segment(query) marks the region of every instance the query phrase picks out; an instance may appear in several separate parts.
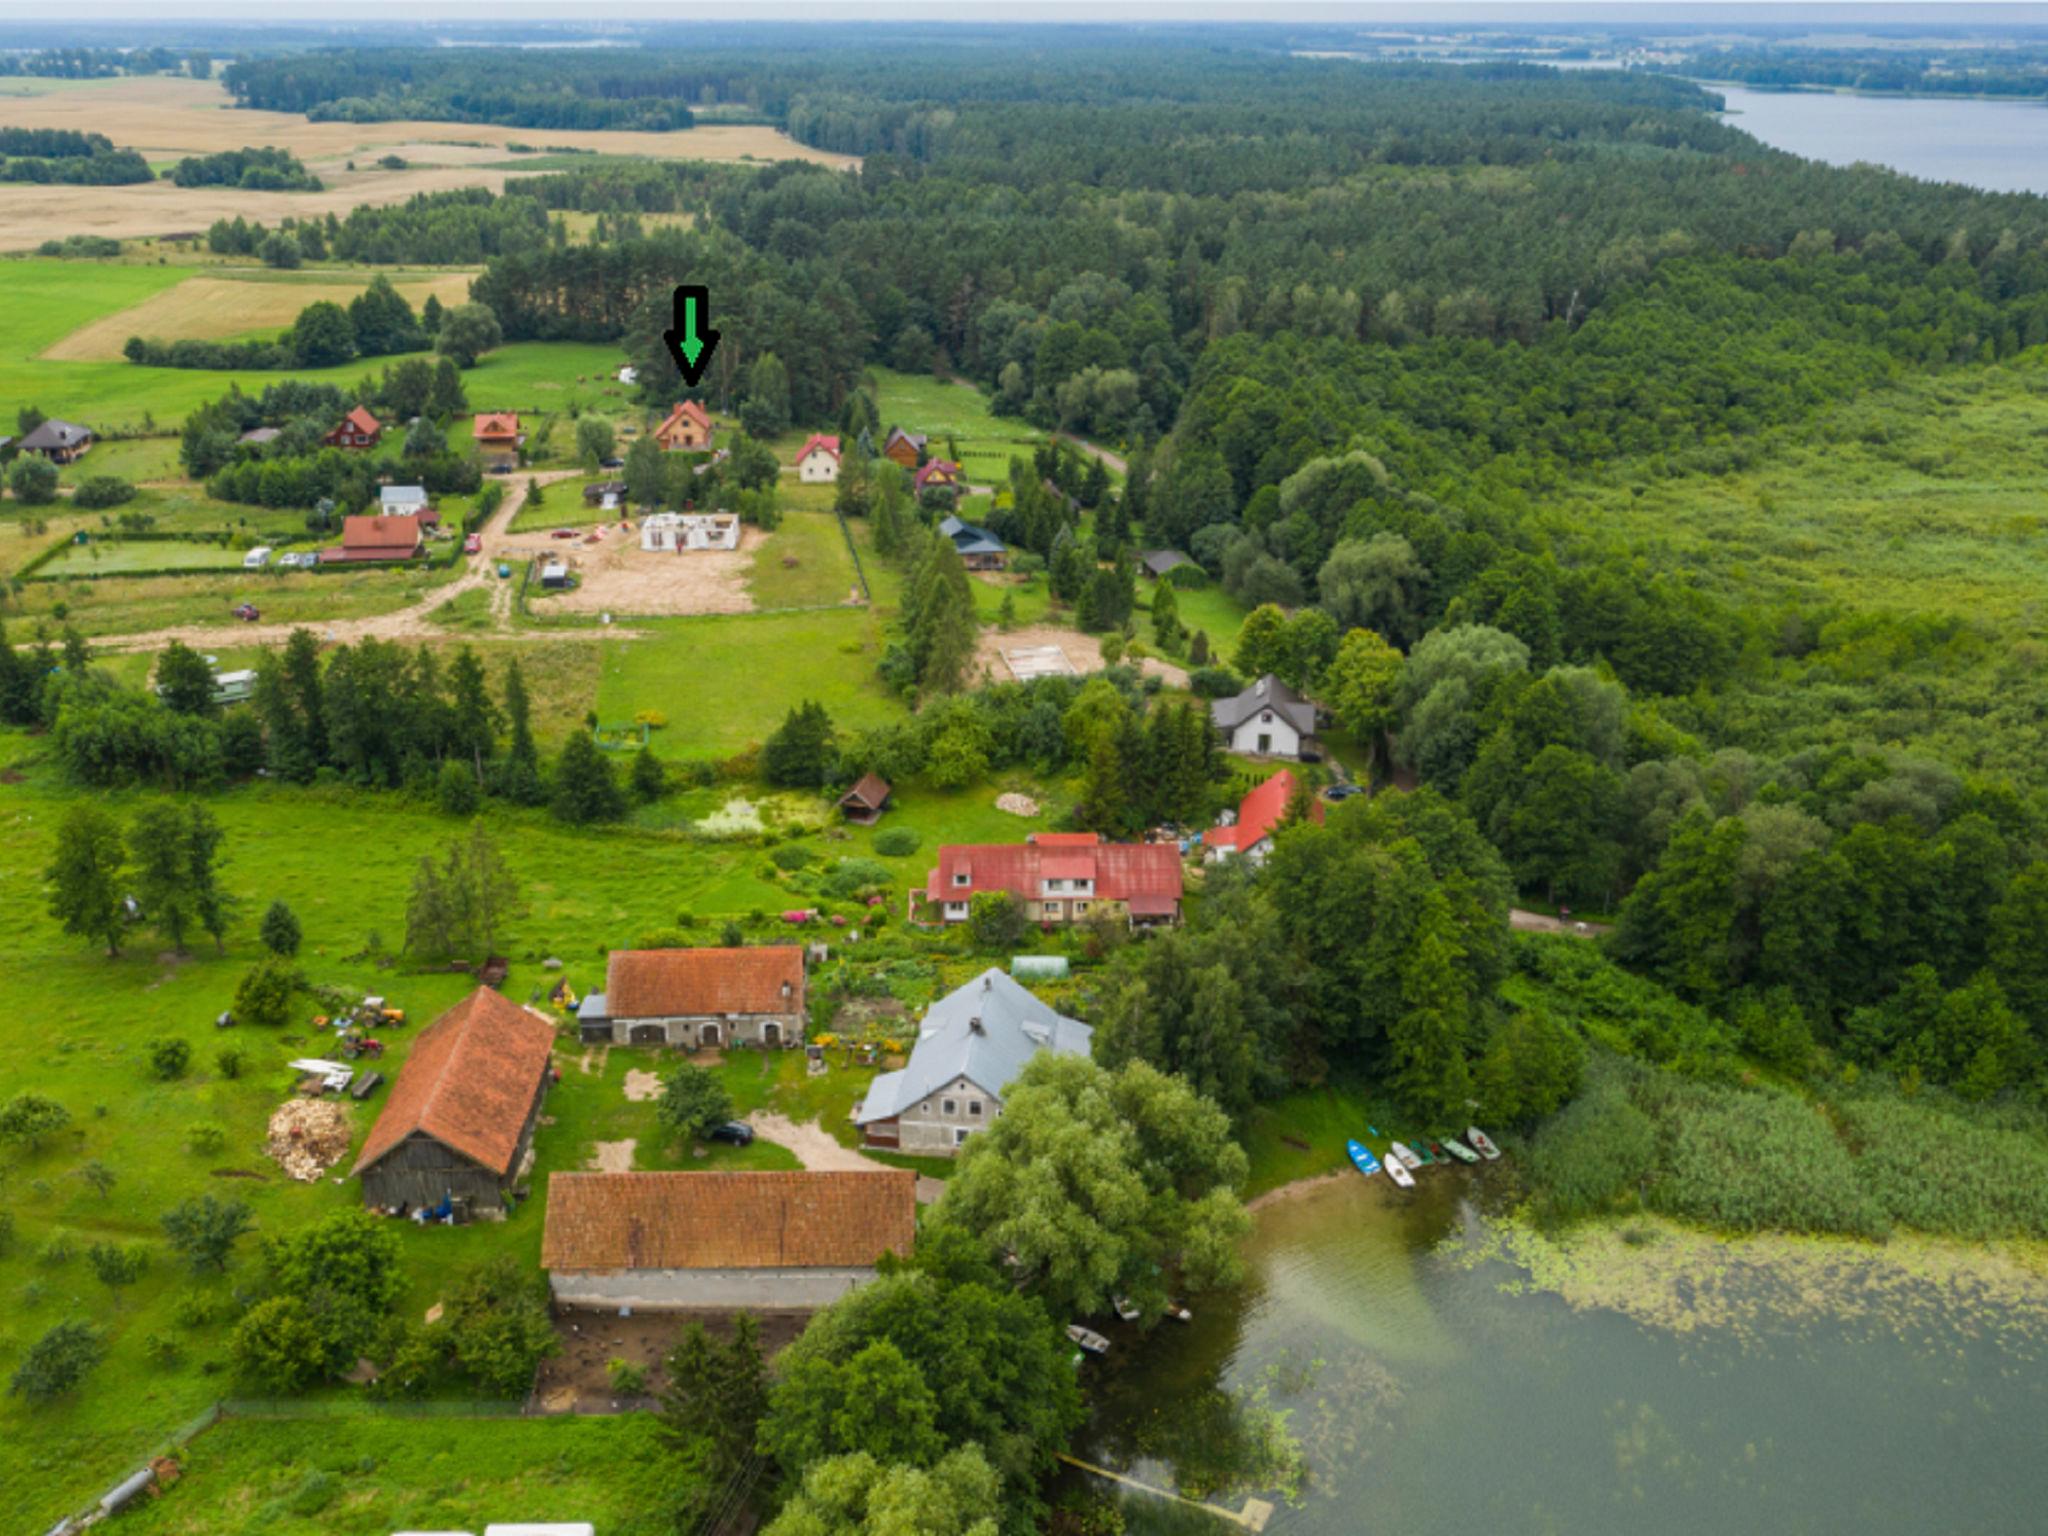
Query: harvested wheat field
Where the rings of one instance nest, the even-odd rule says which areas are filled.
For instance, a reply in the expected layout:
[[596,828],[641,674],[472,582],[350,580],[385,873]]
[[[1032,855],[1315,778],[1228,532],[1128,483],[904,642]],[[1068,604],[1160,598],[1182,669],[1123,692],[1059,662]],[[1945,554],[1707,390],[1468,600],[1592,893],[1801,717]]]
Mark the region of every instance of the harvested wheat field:
[[[45,359],[61,361],[120,361],[124,343],[132,336],[166,340],[220,340],[289,327],[303,308],[322,299],[347,306],[371,281],[368,273],[360,281],[323,275],[313,280],[279,280],[278,275],[259,271],[243,273],[215,268],[158,293],[134,307],[101,317],[64,337],[41,354]],[[432,294],[446,307],[466,303],[473,270],[453,270],[422,279],[394,279],[394,287],[417,311]]]
[[[417,193],[480,185],[499,191],[522,157],[504,148],[511,141],[652,158],[719,161],[796,159],[838,167],[858,165],[858,158],[809,149],[769,126],[711,124],[672,133],[511,128],[486,124],[407,121],[367,124],[309,121],[300,115],[237,109],[220,83],[158,76],[55,83],[0,76],[0,126],[95,131],[156,161],[250,146],[276,146],[292,150],[327,184],[322,192],[278,193],[219,187],[181,189],[166,181],[128,186],[9,185],[0,203],[0,250],[29,248],[52,236],[85,233],[121,238],[203,230],[216,219],[239,216],[266,222],[404,201]],[[411,163],[401,171],[374,169],[376,158],[395,152]]]
[[535,612],[608,613],[621,616],[732,614],[752,611],[755,605],[749,586],[754,552],[769,537],[761,529],[745,527],[738,550],[654,553],[640,549],[637,533],[611,529],[600,544],[529,539],[513,547],[516,551],[566,559],[580,581],[575,589],[530,597]]

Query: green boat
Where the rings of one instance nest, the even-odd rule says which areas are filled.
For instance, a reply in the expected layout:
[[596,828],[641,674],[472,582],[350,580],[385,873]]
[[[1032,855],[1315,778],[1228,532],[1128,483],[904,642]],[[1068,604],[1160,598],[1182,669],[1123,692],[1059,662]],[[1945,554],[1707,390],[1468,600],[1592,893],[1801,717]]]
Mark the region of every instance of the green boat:
[[1479,1161],[1479,1155],[1455,1138],[1446,1138],[1442,1144],[1446,1150],[1461,1161],[1467,1163],[1475,1163]]
[[1425,1142],[1419,1140],[1409,1145],[1419,1163],[1425,1166],[1431,1165],[1439,1160],[1432,1154]]

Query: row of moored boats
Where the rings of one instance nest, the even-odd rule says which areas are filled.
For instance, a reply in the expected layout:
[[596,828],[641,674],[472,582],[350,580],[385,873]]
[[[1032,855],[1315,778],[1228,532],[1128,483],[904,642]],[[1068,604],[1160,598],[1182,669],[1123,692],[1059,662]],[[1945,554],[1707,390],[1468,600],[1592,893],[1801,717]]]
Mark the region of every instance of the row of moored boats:
[[[1469,1164],[1499,1159],[1500,1149],[1482,1130],[1475,1126],[1469,1127],[1463,1139],[1454,1136],[1441,1139],[1420,1138],[1408,1144],[1397,1140],[1390,1142],[1384,1162],[1363,1140],[1353,1139],[1346,1144],[1350,1159],[1361,1174],[1370,1177],[1384,1170],[1395,1184],[1403,1188],[1415,1188],[1415,1173],[1425,1167],[1456,1161]],[[1378,1135],[1377,1129],[1368,1127],[1369,1134]]]

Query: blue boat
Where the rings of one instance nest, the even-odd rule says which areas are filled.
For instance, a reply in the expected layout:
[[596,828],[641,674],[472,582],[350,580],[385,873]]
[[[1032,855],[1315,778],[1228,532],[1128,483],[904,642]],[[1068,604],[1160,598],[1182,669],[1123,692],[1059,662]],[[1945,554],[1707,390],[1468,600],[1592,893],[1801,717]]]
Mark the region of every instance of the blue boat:
[[1363,1175],[1370,1176],[1378,1173],[1381,1169],[1380,1161],[1368,1146],[1354,1139],[1347,1142],[1347,1150],[1351,1160]]

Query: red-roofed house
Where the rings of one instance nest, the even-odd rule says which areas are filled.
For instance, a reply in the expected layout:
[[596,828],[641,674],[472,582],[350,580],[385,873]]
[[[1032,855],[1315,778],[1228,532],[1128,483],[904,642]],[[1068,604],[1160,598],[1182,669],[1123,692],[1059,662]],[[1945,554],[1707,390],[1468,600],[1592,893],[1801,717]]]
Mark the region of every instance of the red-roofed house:
[[696,400],[685,400],[675,406],[669,416],[654,428],[654,437],[664,451],[684,450],[700,451],[712,448],[714,429],[706,409]]
[[357,406],[350,410],[338,424],[325,435],[324,441],[330,446],[352,449],[368,449],[377,446],[383,429],[381,422],[365,407]]
[[920,495],[928,490],[939,489],[958,490],[961,480],[961,466],[954,461],[933,458],[917,468],[913,476],[913,490]]
[[[1254,863],[1262,862],[1270,851],[1274,835],[1281,824],[1294,787],[1292,771],[1281,769],[1245,795],[1232,825],[1213,828],[1202,836],[1208,862],[1218,862],[1231,857],[1242,857]],[[1311,801],[1310,819],[1321,823],[1325,811],[1320,799]]]
[[552,1069],[553,1023],[481,986],[418,1035],[351,1173],[362,1180],[365,1203],[376,1208],[433,1207],[448,1199],[471,1212],[502,1210],[506,1194],[527,1171],[533,1132]]
[[420,555],[423,543],[421,518],[413,515],[361,515],[344,518],[342,545],[320,551],[321,563],[396,561],[408,560]]
[[835,483],[838,477],[840,461],[840,441],[836,435],[814,434],[807,439],[794,460],[801,483]]
[[665,1044],[684,1048],[748,1045],[789,1048],[802,1043],[805,1013],[805,980],[802,948],[792,945],[747,947],[613,951],[609,957],[605,991],[587,994],[578,1010],[579,1029],[585,1042],[607,1041],[620,1044]]
[[1107,844],[1095,833],[1062,834],[1037,833],[1018,845],[943,845],[927,882],[925,900],[945,923],[966,920],[973,896],[988,891],[1007,891],[1023,902],[1028,921],[1047,924],[1073,921],[1104,910],[1124,915],[1136,926],[1178,922],[1183,885],[1181,859],[1175,844]]
[[509,452],[515,451],[524,442],[517,414],[509,412],[477,413],[473,423],[473,440],[478,447]]

